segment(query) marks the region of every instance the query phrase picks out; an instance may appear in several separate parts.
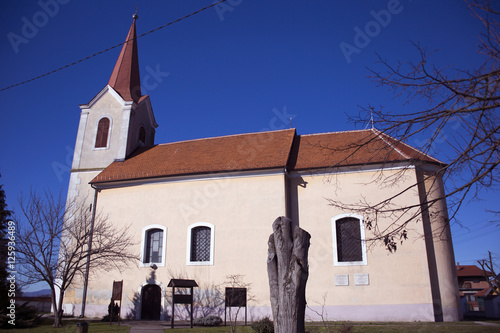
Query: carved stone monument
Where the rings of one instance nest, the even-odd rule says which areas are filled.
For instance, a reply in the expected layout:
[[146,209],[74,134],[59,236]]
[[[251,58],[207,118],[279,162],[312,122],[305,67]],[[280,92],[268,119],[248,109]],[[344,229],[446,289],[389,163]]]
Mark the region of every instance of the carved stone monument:
[[291,219],[284,217],[278,217],[273,224],[273,234],[270,235],[268,243],[268,253],[267,266],[270,288],[270,295],[274,324],[275,333],[305,333],[305,309],[306,305],[305,292],[306,284],[308,277],[308,251],[310,244],[310,234],[296,225],[293,225]]

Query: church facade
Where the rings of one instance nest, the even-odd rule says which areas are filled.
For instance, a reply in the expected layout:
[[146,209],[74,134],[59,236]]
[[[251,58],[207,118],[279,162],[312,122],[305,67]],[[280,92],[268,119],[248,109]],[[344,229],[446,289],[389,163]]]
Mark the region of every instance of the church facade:
[[[441,162],[375,129],[305,135],[298,135],[295,129],[252,133],[160,144],[155,145],[154,138],[157,126],[149,96],[141,95],[135,18],[108,83],[88,104],[82,105],[68,192],[68,201],[97,196],[96,209],[106,215],[117,227],[128,225],[137,242],[133,249],[141,258],[135,265],[122,271],[111,271],[89,281],[85,316],[101,316],[106,315],[114,281],[123,281],[122,315],[138,319],[166,319],[169,315],[170,290],[167,286],[171,278],[193,279],[199,284],[197,295],[207,292],[214,286],[223,286],[229,275],[239,275],[244,282],[251,285],[252,299],[249,303],[249,320],[271,314],[267,273],[267,241],[272,231],[272,223],[278,216],[286,216],[312,235],[309,253],[309,276],[306,292],[307,304],[306,319],[344,320],[453,321],[461,318],[453,251],[445,200],[440,198],[444,192],[440,170]],[[404,220],[416,215],[406,227],[409,238],[392,254],[379,242],[367,242],[377,235],[373,215],[368,211],[346,209],[349,205],[363,201],[371,205],[393,196],[393,207],[411,207],[398,217],[383,214],[376,218],[378,230],[390,229],[398,218]],[[80,315],[83,289],[81,281],[77,281],[65,294],[65,313]],[[328,203],[346,203],[345,207]],[[196,306],[206,306],[199,300]]]

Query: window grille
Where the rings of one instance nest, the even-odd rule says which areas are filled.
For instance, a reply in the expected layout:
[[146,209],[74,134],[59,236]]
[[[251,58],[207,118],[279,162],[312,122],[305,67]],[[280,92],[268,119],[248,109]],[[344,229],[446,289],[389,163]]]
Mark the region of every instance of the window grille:
[[211,228],[204,226],[199,226],[201,227],[196,227],[191,230],[191,251],[190,260],[194,262],[196,261],[200,262],[201,261],[210,261],[211,239]]
[[356,218],[351,217],[348,217],[337,220],[336,225],[337,249],[338,262],[347,262],[362,261],[362,248],[360,226],[360,221]]
[[146,255],[145,259],[145,263],[162,263],[162,256],[163,234],[163,230],[159,229],[152,229],[147,232]]

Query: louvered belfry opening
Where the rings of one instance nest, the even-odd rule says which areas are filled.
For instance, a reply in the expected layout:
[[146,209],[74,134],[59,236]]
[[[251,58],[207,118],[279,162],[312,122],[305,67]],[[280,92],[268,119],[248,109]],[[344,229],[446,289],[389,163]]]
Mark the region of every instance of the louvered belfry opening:
[[348,217],[337,220],[336,225],[337,247],[338,259],[339,262],[345,262],[362,261],[362,249],[360,227],[360,221],[356,218],[351,217]]

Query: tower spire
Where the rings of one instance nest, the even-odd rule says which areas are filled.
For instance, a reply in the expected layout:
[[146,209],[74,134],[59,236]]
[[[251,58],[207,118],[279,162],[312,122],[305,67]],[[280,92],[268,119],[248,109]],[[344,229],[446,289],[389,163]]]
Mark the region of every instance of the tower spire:
[[137,45],[136,28],[135,23],[138,18],[138,14],[133,14],[133,21],[127,36],[126,41],[123,45],[121,51],[110,78],[108,84],[116,90],[120,94],[123,99],[136,102],[140,99],[141,95],[139,66]]

